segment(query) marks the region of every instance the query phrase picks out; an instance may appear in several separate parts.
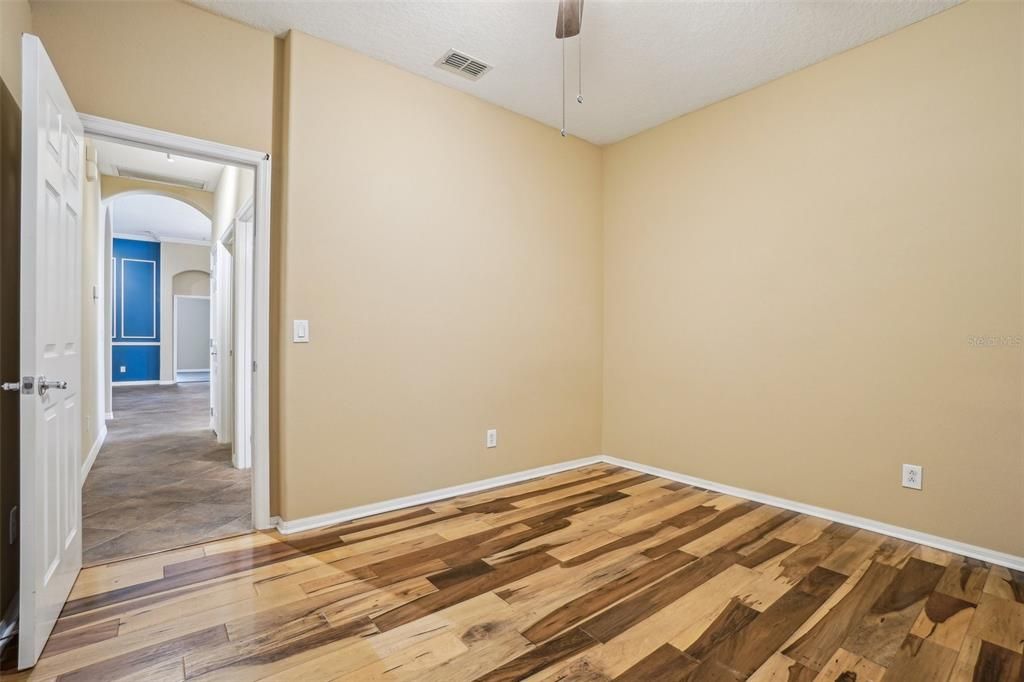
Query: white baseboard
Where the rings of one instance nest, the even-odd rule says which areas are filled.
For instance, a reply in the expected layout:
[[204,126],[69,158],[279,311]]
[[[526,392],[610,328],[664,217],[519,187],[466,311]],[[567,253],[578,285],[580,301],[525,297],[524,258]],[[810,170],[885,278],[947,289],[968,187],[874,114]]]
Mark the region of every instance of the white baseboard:
[[159,380],[144,380],[140,381],[115,381],[111,383],[112,387],[115,388],[125,386],[134,386],[157,385],[161,383]]
[[460,496],[594,464],[603,461],[599,456],[583,458],[506,475],[435,490],[427,492],[346,509],[338,511],[289,521],[277,518],[276,527],[284,535],[313,529],[364,517]]
[[105,415],[105,420],[113,420],[114,418],[114,414],[111,410],[111,412],[106,412]]
[[88,475],[104,442],[108,432],[106,424],[102,423],[95,442],[92,446],[82,466],[81,471],[80,485],[84,485]]
[[913,530],[846,513],[802,503],[674,472],[602,454],[599,459],[604,462],[721,493],[837,522],[919,544],[1018,570],[1024,570],[1024,557],[1017,556],[922,532]]
[[159,380],[159,385],[163,386],[176,385],[178,381],[172,380]]
[[289,521],[276,516],[272,521],[281,534],[291,534],[382,513],[438,501],[598,463],[605,463],[769,505],[821,518],[1010,568],[1024,571],[1024,557],[1014,555],[858,516],[723,484],[607,455],[598,455],[516,473],[333,512]]

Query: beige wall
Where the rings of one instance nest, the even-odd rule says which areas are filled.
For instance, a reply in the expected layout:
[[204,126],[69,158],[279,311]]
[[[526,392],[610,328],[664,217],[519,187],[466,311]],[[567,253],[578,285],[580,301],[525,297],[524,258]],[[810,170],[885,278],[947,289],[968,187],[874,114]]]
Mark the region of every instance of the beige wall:
[[32,29],[40,36],[78,111],[262,151],[270,151],[272,143],[274,36],[172,0],[152,0],[144,2],[53,0],[32,1]]
[[179,273],[173,277],[172,286],[172,295],[203,296],[210,296],[210,276],[208,272],[192,271],[187,271]]
[[[33,2],[33,22],[80,110],[130,122],[275,152],[272,388],[274,511],[292,519],[603,451],[679,471],[1022,554],[1024,541],[1014,529],[1024,513],[1021,348],[970,346],[968,337],[1022,334],[1021,4],[973,2],[602,151],[462,94],[297,33],[287,43],[181,3]],[[897,486],[902,461],[925,465],[925,491],[912,493]],[[293,318],[311,319],[313,344],[290,344]],[[482,448],[483,431],[492,425],[501,431],[498,450]],[[449,183],[441,171],[460,172],[465,184]],[[309,390],[313,379],[335,392]]]
[[174,381],[173,361],[174,355],[173,309],[174,277],[180,273],[191,271],[207,273],[207,291],[209,290],[210,250],[209,246],[162,242],[161,247],[161,269],[160,278],[161,314],[160,381],[165,382]]
[[[971,2],[857,49],[607,148],[605,158],[605,320],[604,451],[641,462],[1022,555],[1024,551],[1024,456],[1022,452],[1022,199],[1024,154],[1022,96],[1023,4]],[[924,465],[924,491],[908,491],[899,486],[901,462]],[[1016,336],[1012,344],[983,348],[970,344],[971,336]]]
[[[600,430],[601,296],[601,150],[507,111],[342,48],[293,32],[288,41],[285,225],[281,234],[282,294],[279,378],[281,514],[289,520],[597,453]],[[292,318],[311,320],[311,344],[291,344],[290,327]],[[485,430],[499,428],[499,448],[484,449]]]
[[0,77],[7,85],[17,103],[21,103],[21,33],[32,32],[32,18],[29,3],[25,0],[0,0]]

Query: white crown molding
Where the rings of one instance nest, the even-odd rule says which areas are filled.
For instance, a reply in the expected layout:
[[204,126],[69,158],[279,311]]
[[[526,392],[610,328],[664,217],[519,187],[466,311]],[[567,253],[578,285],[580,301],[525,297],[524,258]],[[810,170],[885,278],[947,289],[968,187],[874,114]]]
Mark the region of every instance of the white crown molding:
[[161,240],[153,236],[118,232],[112,232],[112,238],[146,242],[153,243],[159,243]]
[[158,236],[158,240],[162,243],[169,243],[189,245],[205,247],[211,247],[213,243],[212,240],[194,239]]
[[426,504],[598,463],[605,463],[788,510],[845,524],[851,526],[1018,570],[1024,570],[1024,557],[1014,555],[833,510],[723,484],[603,454],[464,484],[290,521],[277,517],[272,518],[272,523],[281,533],[286,535],[409,507]]
[[92,446],[81,468],[81,472],[80,485],[84,485],[88,475],[96,459],[101,448],[105,441],[108,431],[106,424],[102,423],[98,434],[96,440]]
[[206,247],[212,246],[213,242],[207,239],[195,239],[163,236],[150,233],[146,235],[140,234],[119,232],[115,232],[111,234],[113,238],[154,243],[169,243],[190,245]]
[[587,457],[510,474],[398,498],[290,521],[277,517],[275,525],[282,534],[289,534],[300,532],[364,517],[469,494],[598,463],[602,461],[600,457]]

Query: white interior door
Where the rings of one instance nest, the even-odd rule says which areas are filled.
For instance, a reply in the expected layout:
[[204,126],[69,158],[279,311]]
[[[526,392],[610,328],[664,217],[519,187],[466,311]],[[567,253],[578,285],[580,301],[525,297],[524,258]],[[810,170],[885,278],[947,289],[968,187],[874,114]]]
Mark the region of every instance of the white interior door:
[[217,327],[217,314],[218,300],[216,295],[217,279],[217,253],[216,244],[211,248],[210,259],[210,292],[211,296],[210,307],[210,356],[209,360],[210,374],[210,428],[216,432],[219,412],[219,392],[220,380],[218,338],[216,333]]
[[21,399],[21,511],[19,667],[29,667],[37,661],[82,565],[80,477],[81,458],[80,357],[81,177],[83,166],[83,126],[38,37],[25,35],[22,42],[23,74],[23,141],[21,256],[21,365],[23,380]]

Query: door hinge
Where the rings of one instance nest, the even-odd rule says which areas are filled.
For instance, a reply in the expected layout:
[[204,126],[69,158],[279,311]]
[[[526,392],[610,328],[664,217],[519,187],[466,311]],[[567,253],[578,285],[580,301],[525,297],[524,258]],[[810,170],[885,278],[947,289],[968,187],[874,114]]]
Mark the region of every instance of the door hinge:
[[20,383],[16,382],[5,382],[0,384],[0,388],[4,391],[19,391],[19,390],[25,394],[31,394],[34,392],[35,384],[35,378],[31,376],[25,376]]

